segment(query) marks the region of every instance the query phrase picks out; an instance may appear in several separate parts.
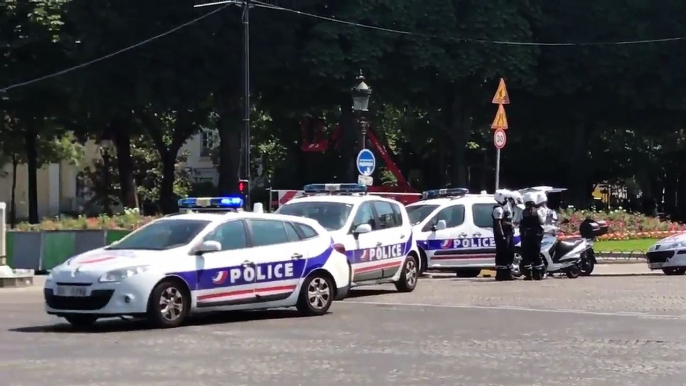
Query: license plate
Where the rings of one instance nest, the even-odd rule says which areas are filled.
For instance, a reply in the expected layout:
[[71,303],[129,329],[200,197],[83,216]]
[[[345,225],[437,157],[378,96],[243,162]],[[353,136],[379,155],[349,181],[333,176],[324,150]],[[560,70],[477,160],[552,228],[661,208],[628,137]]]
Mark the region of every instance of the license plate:
[[654,269],[659,269],[663,268],[664,264],[665,263],[652,263],[651,262],[650,267]]
[[56,292],[57,296],[76,297],[83,297],[87,296],[87,287],[71,286],[58,286]]

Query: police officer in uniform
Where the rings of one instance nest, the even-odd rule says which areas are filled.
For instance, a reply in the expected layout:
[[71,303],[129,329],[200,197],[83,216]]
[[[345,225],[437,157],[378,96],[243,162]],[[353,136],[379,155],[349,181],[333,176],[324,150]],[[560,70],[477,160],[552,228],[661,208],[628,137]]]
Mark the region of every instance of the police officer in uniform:
[[512,267],[514,256],[514,243],[513,238],[514,230],[512,221],[513,217],[513,211],[508,201],[511,192],[504,190],[496,190],[494,197],[497,203],[494,207],[492,212],[494,236],[496,247],[496,255],[495,259],[496,273],[496,281],[504,281],[513,280],[512,271]]
[[539,207],[542,202],[546,201],[545,193],[539,192],[528,192],[522,197],[526,207],[522,212],[520,224],[520,230],[522,253],[522,257],[523,273],[526,280],[539,280],[543,279],[544,273],[544,266],[540,256],[541,241],[543,236],[543,226],[546,221],[546,216],[543,210]]

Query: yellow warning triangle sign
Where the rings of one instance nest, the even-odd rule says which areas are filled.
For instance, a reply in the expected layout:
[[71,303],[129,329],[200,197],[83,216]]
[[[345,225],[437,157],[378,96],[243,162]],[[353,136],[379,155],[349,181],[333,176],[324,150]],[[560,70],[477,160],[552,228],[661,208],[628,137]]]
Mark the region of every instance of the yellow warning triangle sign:
[[499,84],[498,88],[496,92],[492,101],[493,104],[499,104],[501,105],[506,104],[510,104],[510,100],[509,95],[506,88],[505,82],[503,78],[501,78]]
[[507,130],[508,128],[508,123],[506,115],[504,106],[500,103],[497,113],[493,122],[491,126],[492,129],[496,130],[500,129],[503,130]]

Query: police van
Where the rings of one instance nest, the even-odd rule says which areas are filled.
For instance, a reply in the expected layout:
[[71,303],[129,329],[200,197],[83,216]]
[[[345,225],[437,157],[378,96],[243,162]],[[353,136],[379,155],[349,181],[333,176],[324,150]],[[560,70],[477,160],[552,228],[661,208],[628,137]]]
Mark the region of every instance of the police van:
[[164,217],[142,227],[109,246],[93,250],[73,257],[52,270],[44,285],[45,308],[48,314],[59,316],[78,327],[86,327],[101,318],[117,316],[143,317],[156,327],[174,327],[181,324],[189,313],[208,311],[260,309],[294,306],[305,315],[321,315],[326,313],[334,300],[345,298],[350,286],[350,269],[346,256],[333,248],[331,235],[315,221],[299,217],[238,211],[243,205],[242,197],[222,197],[218,198],[187,198],[179,201],[179,207],[188,212]]
[[278,209],[276,213],[306,217],[315,220],[328,231],[336,243],[335,248],[346,255],[352,268],[352,286],[387,283],[393,283],[400,292],[411,292],[415,288],[421,267],[417,245],[413,235],[411,223],[404,206],[395,200],[367,194],[366,186],[358,184],[311,184],[304,187],[304,196],[293,199]]
[[[483,192],[479,194],[469,194],[469,190],[462,188],[446,189],[424,191],[421,200],[406,207],[413,228],[423,265],[429,270],[435,270],[456,272],[458,277],[477,277],[483,269],[495,269],[495,244],[492,213],[496,202],[493,195]],[[518,230],[515,230],[515,243],[519,242]],[[514,267],[520,266],[516,260]]]

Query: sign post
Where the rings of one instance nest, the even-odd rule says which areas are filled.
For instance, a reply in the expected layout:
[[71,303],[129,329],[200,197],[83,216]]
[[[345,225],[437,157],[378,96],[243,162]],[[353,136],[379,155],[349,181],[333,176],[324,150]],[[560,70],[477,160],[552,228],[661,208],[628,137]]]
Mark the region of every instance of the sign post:
[[498,110],[491,126],[494,131],[494,144],[496,148],[496,163],[495,190],[499,189],[499,181],[500,167],[501,151],[504,147],[507,141],[507,136],[505,131],[509,128],[504,105],[510,104],[510,99],[506,87],[504,79],[501,78],[499,84],[498,88],[491,103],[498,105]]
[[376,162],[374,154],[368,149],[364,149],[359,152],[357,157],[356,162],[357,169],[359,173],[358,179],[358,183],[362,183],[371,187],[373,180],[371,176],[375,170]]

